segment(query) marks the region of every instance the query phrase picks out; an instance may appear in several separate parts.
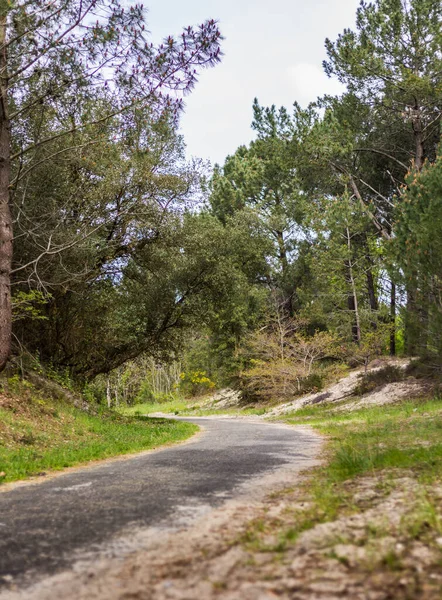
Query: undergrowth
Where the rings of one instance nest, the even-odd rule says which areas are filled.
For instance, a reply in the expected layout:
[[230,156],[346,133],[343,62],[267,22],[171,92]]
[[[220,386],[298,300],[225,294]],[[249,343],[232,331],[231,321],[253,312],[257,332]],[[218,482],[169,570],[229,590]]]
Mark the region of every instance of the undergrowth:
[[403,380],[405,376],[404,370],[398,366],[392,365],[386,365],[385,367],[367,372],[362,374],[355,389],[355,395],[362,395],[370,392],[383,385]]
[[156,402],[139,404],[131,407],[121,407],[120,410],[123,415],[146,415],[158,413],[163,413],[172,415],[189,416],[228,415],[265,415],[267,407],[245,407],[217,408],[214,406],[205,407],[203,403],[199,404],[196,398],[191,400],[179,399],[174,399],[164,402]]

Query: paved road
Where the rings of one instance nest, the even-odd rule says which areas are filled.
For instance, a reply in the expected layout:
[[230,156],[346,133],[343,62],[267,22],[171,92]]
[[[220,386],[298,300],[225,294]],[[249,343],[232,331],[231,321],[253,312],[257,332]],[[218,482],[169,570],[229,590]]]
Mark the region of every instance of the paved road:
[[0,494],[0,584],[23,584],[71,567],[83,551],[91,559],[98,555],[110,541],[130,530],[152,527],[170,527],[177,526],[183,513],[198,515],[197,507],[216,507],[226,500],[239,494],[247,482],[258,484],[262,477],[281,468],[296,470],[310,462],[319,449],[319,439],[312,434],[282,425],[236,419],[187,419],[204,427],[203,431],[193,442],[124,460],[113,461],[67,473],[40,483],[17,487]]

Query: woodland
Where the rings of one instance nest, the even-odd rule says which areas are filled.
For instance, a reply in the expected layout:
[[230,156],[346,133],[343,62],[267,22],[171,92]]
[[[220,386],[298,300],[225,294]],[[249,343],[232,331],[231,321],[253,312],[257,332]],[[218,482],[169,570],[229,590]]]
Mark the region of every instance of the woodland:
[[200,160],[187,161],[178,120],[201,69],[215,67],[222,58],[222,33],[214,19],[187,29],[156,47],[149,41],[144,7],[133,3],[124,8],[118,0],[0,0],[0,368],[41,368],[83,390],[91,401],[111,405],[166,398],[177,393],[195,395],[226,385],[241,389],[245,400],[280,400],[320,388],[345,365],[366,365],[379,354],[419,357],[428,375],[440,376],[442,367],[442,6],[439,0],[361,0],[354,29],[347,29],[335,40],[326,39],[325,73],[346,86],[341,96],[324,96],[307,106],[262,106],[256,98],[251,109],[254,139],[212,168]]

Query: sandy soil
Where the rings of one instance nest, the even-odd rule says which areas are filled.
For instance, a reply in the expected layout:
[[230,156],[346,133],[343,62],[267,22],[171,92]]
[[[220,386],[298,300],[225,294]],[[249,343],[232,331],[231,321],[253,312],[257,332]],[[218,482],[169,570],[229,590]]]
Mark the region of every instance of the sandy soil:
[[[296,517],[310,506],[307,488],[298,485],[298,489],[269,495],[263,498],[244,497],[241,501],[229,502],[193,525],[174,533],[156,532],[149,549],[134,553],[122,560],[103,560],[92,565],[79,565],[75,571],[61,574],[47,580],[25,593],[10,592],[0,597],[6,600],[135,600],[271,600],[276,598],[299,600],[334,600],[340,598],[355,600],[439,600],[442,592],[441,538],[424,542],[403,537],[403,523],[424,491],[411,475],[392,480],[389,473],[389,486],[383,486],[382,476],[362,478],[352,484],[351,494],[358,511],[318,525],[306,531],[282,553],[275,551],[275,544],[282,531],[287,529]],[[251,544],[247,531],[259,536],[259,544]],[[431,492],[442,499],[442,488]]]

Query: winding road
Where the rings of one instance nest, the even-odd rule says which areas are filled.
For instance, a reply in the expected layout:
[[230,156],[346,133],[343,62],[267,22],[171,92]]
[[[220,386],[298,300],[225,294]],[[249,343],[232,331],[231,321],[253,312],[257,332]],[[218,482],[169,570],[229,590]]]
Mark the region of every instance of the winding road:
[[[320,447],[320,439],[312,432],[280,424],[251,419],[215,418],[188,418],[203,430],[187,443],[122,459],[109,461],[61,474],[38,483],[22,484],[0,493],[0,589],[19,589],[53,574],[72,568],[80,560],[94,561],[104,555],[112,556],[133,551],[134,533],[142,531],[158,536],[162,532],[181,527],[219,507],[225,501],[244,494],[257,494],[266,490],[263,482],[270,477],[289,477],[314,462]],[[143,544],[147,544],[149,537],[146,533]]]

